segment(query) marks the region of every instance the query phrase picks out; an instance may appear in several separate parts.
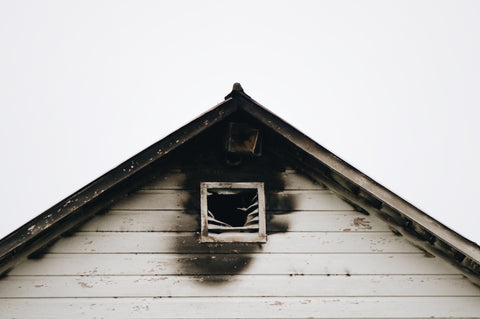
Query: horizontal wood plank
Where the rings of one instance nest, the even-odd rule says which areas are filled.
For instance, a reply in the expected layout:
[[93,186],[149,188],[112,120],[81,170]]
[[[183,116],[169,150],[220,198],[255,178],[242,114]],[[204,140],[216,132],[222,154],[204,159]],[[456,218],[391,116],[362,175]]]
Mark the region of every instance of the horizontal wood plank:
[[411,274],[461,274],[457,269],[438,258],[427,258],[422,254],[184,254],[180,255],[172,254],[47,254],[40,260],[27,260],[10,271],[9,276],[36,275],[204,275],[233,275],[237,274],[250,275],[316,275]]
[[82,276],[46,276],[8,277],[0,281],[0,298],[34,298],[49,297],[53,298],[70,297],[221,297],[225,296],[238,297],[262,297],[266,296],[279,297],[369,296],[480,296],[480,289],[460,275],[450,276],[296,276],[283,275],[279,276],[253,276],[244,276]]
[[[140,190],[124,198],[112,206],[113,209],[146,210],[180,210],[199,209],[200,201],[198,193],[193,191],[181,190]],[[284,210],[288,211],[301,210],[353,210],[351,206],[329,191],[323,190],[314,191],[314,190],[296,191],[272,192],[266,192],[266,206],[267,210]]]
[[48,299],[8,299],[0,300],[0,313],[7,314],[12,318],[96,318],[117,316],[132,318],[286,318],[427,318],[433,317],[442,318],[448,317],[471,318],[478,318],[480,311],[480,297],[342,297],[312,297],[304,298],[266,297],[234,298],[99,298],[77,299],[70,298]]
[[[172,170],[159,177],[154,181],[143,186],[142,189],[147,189],[151,190],[158,189],[199,189],[200,182],[194,180],[188,180],[185,172],[183,172],[177,169],[178,170]],[[285,190],[317,190],[326,189],[324,186],[295,171],[290,170],[283,172],[279,172],[277,177],[279,182],[278,186]],[[253,182],[258,181],[258,173],[253,171],[250,175],[248,172],[244,173],[241,180],[238,179],[238,173],[235,175],[224,170],[215,177],[213,177],[211,171],[206,171],[201,173],[208,177],[208,181],[216,181],[220,182],[225,181],[246,181]],[[198,175],[199,171],[194,173]],[[277,185],[271,185],[274,187]]]
[[[355,211],[305,211],[289,212],[267,211],[267,231],[389,231],[387,224],[372,216],[366,216]],[[99,215],[94,218],[81,227],[79,231],[144,231],[148,232],[155,231],[200,231],[199,221],[200,215],[199,211],[146,211],[112,210],[103,215]]]
[[93,232],[79,232],[70,237],[63,238],[51,247],[48,251],[52,253],[85,253],[89,252],[96,253],[202,253],[209,252],[220,253],[243,252],[270,253],[375,253],[404,253],[421,252],[402,237],[395,236],[392,232],[301,232],[269,233],[266,244],[237,243],[216,243],[208,244],[199,242],[198,234],[190,232],[109,232],[105,233]]

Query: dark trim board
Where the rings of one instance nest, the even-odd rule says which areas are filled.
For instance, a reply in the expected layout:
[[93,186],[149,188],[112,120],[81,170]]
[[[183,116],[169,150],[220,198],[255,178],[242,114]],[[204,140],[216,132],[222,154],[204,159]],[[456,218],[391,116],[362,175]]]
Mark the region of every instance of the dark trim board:
[[238,111],[244,112],[266,127],[269,133],[284,141],[291,161],[296,164],[296,168],[312,178],[320,182],[361,211],[376,214],[389,223],[395,231],[403,234],[420,246],[427,250],[444,257],[459,267],[474,281],[480,281],[480,247],[450,229],[376,182],[335,155],[256,102],[244,93],[240,85],[236,83],[233,90],[224,101],[176,131],[121,164],[60,202],[4,238],[0,242],[0,273],[4,273],[28,256],[40,252],[60,236],[67,234],[97,213],[101,211],[147,180],[148,172],[160,169],[171,153],[206,130]]
[[299,169],[311,177],[320,181],[339,195],[359,208],[370,213],[375,213],[390,223],[400,227],[399,231],[417,243],[427,247],[434,252],[451,260],[459,267],[467,270],[468,274],[478,282],[480,275],[480,247],[475,243],[465,238],[436,220],[350,165],[271,112],[240,90],[232,93],[228,96],[239,96],[243,101],[239,103],[241,109],[247,112],[287,140],[295,153],[294,160],[299,162]]

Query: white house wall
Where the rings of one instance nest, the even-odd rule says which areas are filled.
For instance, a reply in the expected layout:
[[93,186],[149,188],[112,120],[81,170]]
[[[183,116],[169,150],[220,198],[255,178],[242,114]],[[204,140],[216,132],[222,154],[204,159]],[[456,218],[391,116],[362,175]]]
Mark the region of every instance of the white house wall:
[[84,225],[73,236],[60,239],[40,260],[29,260],[15,267],[0,283],[0,318],[320,318],[389,318],[480,317],[480,289],[471,283],[455,268],[441,259],[424,252],[393,233],[384,222],[356,211],[348,204],[320,185],[291,170],[281,174],[285,189],[267,191],[267,243],[262,245],[199,244],[198,240],[199,216],[195,189],[184,189],[185,174],[177,170],[173,170],[116,204],[104,215],[99,215]]

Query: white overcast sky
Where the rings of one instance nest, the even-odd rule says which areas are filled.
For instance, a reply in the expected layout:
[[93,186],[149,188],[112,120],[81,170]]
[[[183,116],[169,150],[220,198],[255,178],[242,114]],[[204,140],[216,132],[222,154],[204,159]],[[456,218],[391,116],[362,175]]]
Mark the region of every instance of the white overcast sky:
[[249,95],[344,160],[451,228],[473,241],[480,243],[479,179],[480,29],[480,1],[131,1],[13,1],[0,1],[0,158],[1,238],[99,176],[223,100],[234,82],[240,82]]

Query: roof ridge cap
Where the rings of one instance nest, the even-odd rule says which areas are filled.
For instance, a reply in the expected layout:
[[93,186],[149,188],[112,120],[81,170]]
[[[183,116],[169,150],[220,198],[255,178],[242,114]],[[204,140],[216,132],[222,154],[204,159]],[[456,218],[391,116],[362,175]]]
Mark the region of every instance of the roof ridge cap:
[[250,99],[251,99],[251,97],[245,93],[243,88],[239,82],[235,82],[233,85],[232,90],[229,94],[225,96],[225,100],[229,99],[227,98],[232,98],[238,95],[241,95]]

